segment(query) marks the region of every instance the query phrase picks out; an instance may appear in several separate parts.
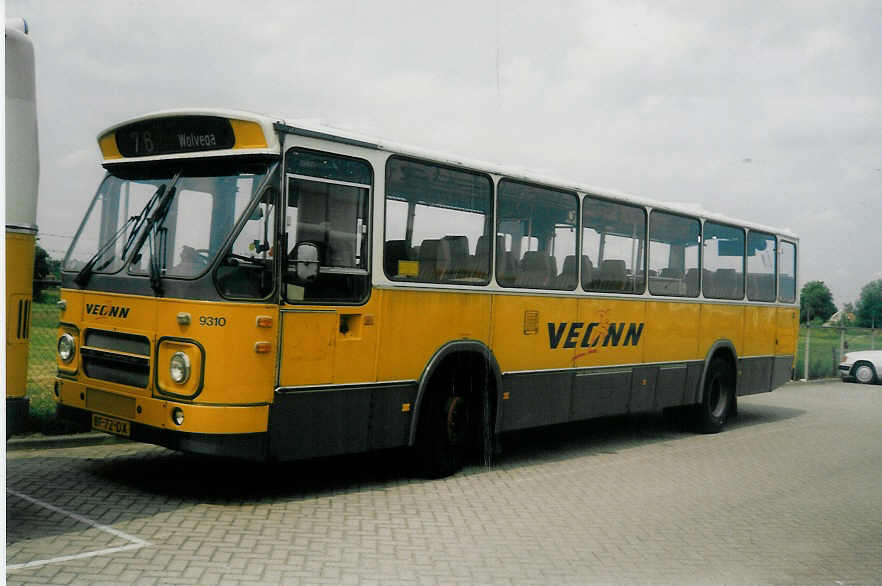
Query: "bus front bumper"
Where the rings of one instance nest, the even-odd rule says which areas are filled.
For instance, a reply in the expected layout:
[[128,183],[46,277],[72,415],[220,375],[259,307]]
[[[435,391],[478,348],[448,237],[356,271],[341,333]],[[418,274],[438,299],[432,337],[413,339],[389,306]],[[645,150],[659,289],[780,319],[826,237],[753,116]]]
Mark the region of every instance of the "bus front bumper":
[[[232,406],[228,405],[205,405],[172,401],[154,397],[131,396],[89,387],[75,381],[58,379],[56,385],[57,414],[59,418],[82,427],[124,437],[135,441],[163,446],[175,450],[201,454],[225,456],[260,461],[267,460],[267,425],[269,405]],[[176,410],[183,412],[183,422],[176,424],[173,417]]]

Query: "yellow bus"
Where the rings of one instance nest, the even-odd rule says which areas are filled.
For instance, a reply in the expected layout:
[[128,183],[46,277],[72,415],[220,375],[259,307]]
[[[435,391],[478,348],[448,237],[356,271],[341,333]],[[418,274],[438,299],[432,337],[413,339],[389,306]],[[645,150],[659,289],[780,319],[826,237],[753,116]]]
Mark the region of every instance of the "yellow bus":
[[39,172],[33,43],[28,33],[28,25],[22,18],[5,21],[5,116],[6,132],[5,167],[6,223],[5,246],[6,296],[5,344],[6,352],[6,438],[21,431],[26,420],[29,404],[26,392],[35,245],[37,232],[36,217]]
[[797,329],[796,270],[798,239],[788,231],[535,176],[526,172],[470,162],[317,126],[235,111],[191,110],[155,113],[111,127],[98,136],[106,174],[65,259],[56,393],[60,415],[96,429],[184,451],[281,461],[410,446],[420,472],[434,477],[452,474],[470,457],[489,458],[499,433],[629,412],[675,409],[688,413],[700,431],[717,432],[734,412],[737,396],[773,390],[791,377]]

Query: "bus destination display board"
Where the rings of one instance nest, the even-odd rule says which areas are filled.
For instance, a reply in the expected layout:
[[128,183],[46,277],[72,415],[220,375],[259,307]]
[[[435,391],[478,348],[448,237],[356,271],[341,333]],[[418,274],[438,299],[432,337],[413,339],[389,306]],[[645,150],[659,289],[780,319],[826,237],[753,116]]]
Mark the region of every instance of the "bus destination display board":
[[235,143],[235,135],[230,121],[225,118],[209,116],[175,116],[177,117],[158,118],[140,121],[118,128],[115,133],[116,143],[120,153],[125,157],[139,157],[214,150],[231,149]]

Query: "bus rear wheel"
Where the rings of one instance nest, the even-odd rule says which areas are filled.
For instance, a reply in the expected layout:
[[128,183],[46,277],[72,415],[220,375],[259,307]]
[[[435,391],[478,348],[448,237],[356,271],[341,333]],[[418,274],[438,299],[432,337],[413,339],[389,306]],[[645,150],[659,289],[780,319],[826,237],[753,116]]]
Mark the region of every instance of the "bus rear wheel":
[[473,394],[467,392],[467,386],[454,375],[448,375],[430,388],[421,411],[415,453],[417,473],[428,478],[442,478],[455,473],[462,468],[468,448],[472,444],[475,426],[472,402]]
[[697,430],[703,433],[717,433],[723,429],[735,405],[735,382],[731,367],[725,359],[718,357],[711,360],[706,373],[702,402],[694,406],[693,419]]

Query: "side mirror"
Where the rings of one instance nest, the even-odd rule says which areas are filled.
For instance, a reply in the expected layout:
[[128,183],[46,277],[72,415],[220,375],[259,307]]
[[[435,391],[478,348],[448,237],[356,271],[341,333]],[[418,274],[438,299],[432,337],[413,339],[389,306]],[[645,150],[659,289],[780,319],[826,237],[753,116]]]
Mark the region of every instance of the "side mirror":
[[297,284],[308,284],[315,280],[319,272],[319,250],[317,244],[310,242],[301,242],[295,245],[292,251],[290,259],[294,269],[292,272],[289,265],[288,277],[293,279]]

